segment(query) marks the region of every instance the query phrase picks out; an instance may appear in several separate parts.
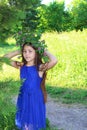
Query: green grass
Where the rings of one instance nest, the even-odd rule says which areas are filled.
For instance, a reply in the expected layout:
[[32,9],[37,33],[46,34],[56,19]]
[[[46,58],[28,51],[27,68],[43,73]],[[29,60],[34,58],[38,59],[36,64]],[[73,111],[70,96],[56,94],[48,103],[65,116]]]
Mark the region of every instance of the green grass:
[[82,31],[84,32],[77,31],[79,32],[71,31],[73,32],[64,32],[59,34],[55,32],[51,33],[45,33],[43,36],[43,40],[44,38],[48,46],[48,48],[58,59],[58,64],[52,69],[48,71],[47,82],[47,90],[52,96],[57,98],[59,100],[64,103],[78,103],[87,104],[87,66],[87,38],[86,36],[87,30]]
[[[87,30],[82,31],[84,32],[77,32],[73,31],[71,32],[67,32],[61,33],[59,34],[55,32],[51,33],[47,33],[43,34],[42,39],[46,39],[45,40],[48,46],[49,51],[53,54],[58,58],[58,64],[54,67],[48,71],[47,80],[46,79],[47,89],[48,93],[53,97],[54,97],[58,100],[56,101],[60,101],[64,103],[81,103],[87,105],[87,35]],[[15,112],[15,107],[12,103],[11,98],[12,100],[12,96],[17,95],[20,86],[19,79],[19,70],[16,69],[8,65],[4,64],[3,65],[3,70],[0,71],[0,112],[3,113],[11,112]],[[5,47],[2,43],[0,46],[0,56],[2,56],[4,54],[10,52],[8,51],[16,50],[17,48],[14,44],[14,42],[12,45],[12,39],[11,42],[8,46],[6,43]],[[48,130],[50,130],[50,126],[49,125]]]
[[50,95],[54,98],[55,98],[55,100],[59,102],[65,103],[69,104],[67,103],[76,103],[74,104],[78,103],[82,104],[87,105],[87,90],[79,89],[73,89],[69,88],[61,87],[47,86],[47,90]]
[[[52,85],[59,86],[69,87],[76,88],[81,88],[86,89],[87,83],[87,72],[86,74],[87,68],[87,38],[86,36],[87,30],[82,31],[84,32],[77,32],[73,31],[69,33],[65,32],[66,33],[61,33],[59,34],[55,32],[53,33],[47,33],[43,35],[43,40],[44,38],[48,46],[48,48],[58,59],[58,64],[52,69],[48,72],[48,83]],[[53,80],[50,80],[51,79]]]

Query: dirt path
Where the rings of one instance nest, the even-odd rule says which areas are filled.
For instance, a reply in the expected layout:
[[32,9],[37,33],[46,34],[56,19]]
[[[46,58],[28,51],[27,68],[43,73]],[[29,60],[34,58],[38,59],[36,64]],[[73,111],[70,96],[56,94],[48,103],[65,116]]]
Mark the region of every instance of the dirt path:
[[47,112],[47,116],[50,121],[50,123],[52,127],[55,126],[56,126],[58,130],[87,130],[87,107],[80,105],[72,105],[62,104],[57,102],[52,98],[49,96],[48,97],[48,101],[46,105]]
[[[47,113],[47,117],[50,121],[50,124],[52,128],[53,128],[55,125],[57,129],[55,130],[87,130],[87,107],[80,105],[72,105],[62,104],[56,101],[48,95],[48,101],[46,105]],[[13,100],[12,98],[12,102],[16,103],[16,101],[17,97],[16,96]]]

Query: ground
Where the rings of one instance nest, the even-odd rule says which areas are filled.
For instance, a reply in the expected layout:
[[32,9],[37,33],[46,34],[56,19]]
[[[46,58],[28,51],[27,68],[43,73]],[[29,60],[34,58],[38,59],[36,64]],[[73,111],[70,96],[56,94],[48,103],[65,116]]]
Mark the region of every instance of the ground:
[[47,116],[50,121],[51,127],[56,126],[57,129],[55,130],[87,130],[87,106],[84,106],[80,104],[70,104],[72,105],[67,104],[63,104],[56,101],[48,95],[48,101],[46,105],[47,111]]
[[[54,127],[56,127],[56,130],[83,130],[87,130],[87,106],[86,106],[79,104],[63,104],[54,99],[55,98],[50,97],[49,93],[48,96],[48,100],[46,104],[47,114],[47,118],[49,119],[51,127],[54,129],[52,130],[55,130]],[[16,97],[12,99],[12,102],[16,103],[17,95]]]

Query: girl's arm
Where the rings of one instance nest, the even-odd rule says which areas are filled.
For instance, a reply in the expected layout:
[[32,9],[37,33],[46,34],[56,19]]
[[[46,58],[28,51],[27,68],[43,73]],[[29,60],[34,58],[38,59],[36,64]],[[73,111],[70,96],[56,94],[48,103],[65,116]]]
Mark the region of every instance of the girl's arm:
[[[45,71],[50,69],[57,64],[58,61],[56,57],[48,51],[46,49],[44,53],[45,53],[45,56],[46,54],[49,59],[49,62],[45,63],[46,64],[41,64],[39,68],[39,75],[42,77]],[[47,101],[47,94],[45,86],[42,86],[43,96],[44,94],[44,100],[46,104]]]
[[[17,50],[15,51],[14,51],[4,55],[3,58],[5,57],[6,58],[10,59],[17,55],[20,55],[22,53],[18,50]],[[22,63],[17,61],[12,61],[11,59],[10,65],[16,68],[21,68],[19,67],[23,64]]]
[[40,70],[45,71],[50,69],[56,65],[58,61],[56,57],[47,50],[44,51],[45,56],[46,54],[49,59],[49,62],[45,63],[46,64],[41,64],[40,66]]

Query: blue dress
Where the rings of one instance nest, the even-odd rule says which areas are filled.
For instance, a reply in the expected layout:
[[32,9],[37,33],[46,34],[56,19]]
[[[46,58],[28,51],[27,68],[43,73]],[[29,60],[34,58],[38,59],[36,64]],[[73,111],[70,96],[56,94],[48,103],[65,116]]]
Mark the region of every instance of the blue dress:
[[16,107],[17,109],[15,119],[15,123],[18,128],[22,130],[26,130],[26,126],[27,128],[27,130],[38,130],[45,129],[46,127],[46,106],[44,102],[44,99],[41,87],[41,84],[42,78],[39,76],[38,71],[35,65],[29,66],[24,65],[24,66],[21,67],[20,72],[20,77],[22,81],[22,84],[19,90],[19,91]]

